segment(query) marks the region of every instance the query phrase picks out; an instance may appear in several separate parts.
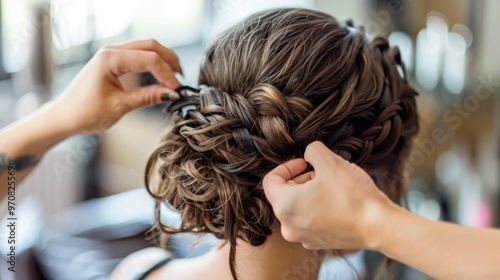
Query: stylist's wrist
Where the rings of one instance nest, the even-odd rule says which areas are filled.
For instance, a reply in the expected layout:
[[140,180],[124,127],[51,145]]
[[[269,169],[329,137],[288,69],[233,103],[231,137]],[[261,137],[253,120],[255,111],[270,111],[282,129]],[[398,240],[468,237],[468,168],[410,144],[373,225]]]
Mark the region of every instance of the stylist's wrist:
[[72,120],[70,110],[57,100],[53,100],[45,104],[42,109],[41,113],[45,123],[47,124],[49,129],[53,130],[53,133],[65,138],[78,134],[82,133],[80,126]]
[[371,205],[367,207],[367,219],[366,229],[364,235],[364,242],[367,250],[383,251],[385,247],[389,245],[392,235],[397,229],[405,210],[388,199],[384,196],[379,199],[370,201]]

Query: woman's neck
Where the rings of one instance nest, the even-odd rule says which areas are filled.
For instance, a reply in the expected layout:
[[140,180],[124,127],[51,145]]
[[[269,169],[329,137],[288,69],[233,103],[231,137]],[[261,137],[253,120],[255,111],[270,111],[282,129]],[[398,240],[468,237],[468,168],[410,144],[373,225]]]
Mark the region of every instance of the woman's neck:
[[[257,247],[253,246],[246,242],[239,240],[236,250],[236,269],[239,280],[256,279],[268,280],[273,279],[317,279],[321,262],[321,257],[314,251],[307,250],[299,243],[292,243],[285,241],[277,228],[272,235],[268,237],[264,245]],[[214,253],[213,260],[227,264],[226,270],[229,270],[229,254],[230,246],[228,243]]]

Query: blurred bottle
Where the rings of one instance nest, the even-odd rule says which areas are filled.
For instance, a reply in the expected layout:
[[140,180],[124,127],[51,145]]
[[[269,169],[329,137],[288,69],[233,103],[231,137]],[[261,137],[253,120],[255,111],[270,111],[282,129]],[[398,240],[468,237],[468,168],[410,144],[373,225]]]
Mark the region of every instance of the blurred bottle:
[[50,99],[52,95],[52,82],[55,65],[52,54],[52,42],[49,10],[49,3],[36,3],[31,8],[31,15],[33,19],[35,29],[32,36],[28,38],[30,47],[28,57],[28,62],[22,70],[12,75],[12,80],[14,88],[17,94],[21,96],[16,104],[15,113],[15,117],[18,119],[34,111]]

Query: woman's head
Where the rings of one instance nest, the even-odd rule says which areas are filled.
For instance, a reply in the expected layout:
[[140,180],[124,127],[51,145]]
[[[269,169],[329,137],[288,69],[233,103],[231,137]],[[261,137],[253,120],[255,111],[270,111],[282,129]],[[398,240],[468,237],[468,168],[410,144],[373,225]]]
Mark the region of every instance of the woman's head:
[[418,130],[415,100],[416,93],[399,73],[404,71],[397,48],[390,48],[385,38],[377,38],[370,42],[365,35],[348,21],[341,22],[326,14],[306,9],[283,9],[268,11],[254,15],[224,32],[209,45],[199,76],[199,83],[213,88],[203,91],[198,109],[187,112],[185,117],[178,113],[171,115],[172,126],[148,162],[146,177],[149,182],[150,168],[157,165],[160,170],[160,185],[148,188],[152,195],[181,212],[182,222],[180,229],[162,228],[167,232],[208,232],[223,240],[228,240],[234,249],[237,236],[255,246],[261,245],[272,232],[271,226],[277,221],[260,185],[264,175],[279,164],[293,158],[300,157],[309,143],[318,140],[340,155],[364,168],[374,179],[379,188],[395,201],[400,199],[403,187],[402,160],[407,157],[412,139]]

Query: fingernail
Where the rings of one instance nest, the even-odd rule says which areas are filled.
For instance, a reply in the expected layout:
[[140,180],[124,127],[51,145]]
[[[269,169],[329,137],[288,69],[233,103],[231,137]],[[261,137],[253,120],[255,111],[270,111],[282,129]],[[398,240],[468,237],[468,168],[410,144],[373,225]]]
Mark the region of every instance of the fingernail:
[[161,101],[165,102],[178,100],[180,97],[180,96],[177,92],[173,91],[169,91],[171,92],[162,93],[161,97]]

